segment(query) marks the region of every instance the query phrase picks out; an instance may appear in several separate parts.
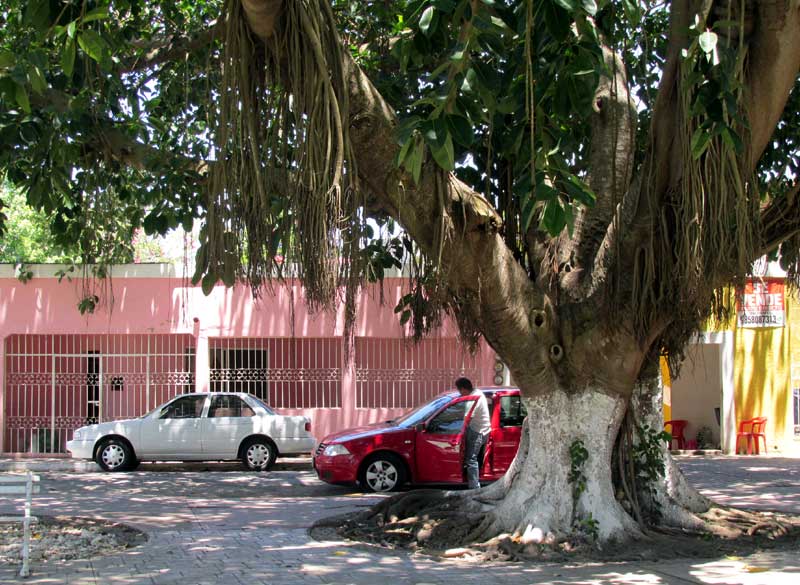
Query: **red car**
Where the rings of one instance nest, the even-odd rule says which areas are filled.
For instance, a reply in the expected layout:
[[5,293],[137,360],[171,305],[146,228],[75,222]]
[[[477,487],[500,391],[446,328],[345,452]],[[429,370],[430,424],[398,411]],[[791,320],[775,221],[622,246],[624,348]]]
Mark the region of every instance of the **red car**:
[[[447,483],[456,484],[465,482],[463,466],[463,440],[465,428],[469,421],[474,397],[462,397],[456,390],[441,395],[397,419],[338,432],[325,437],[315,451],[313,462],[317,474],[322,481],[335,484],[349,484],[358,483],[366,490],[380,492],[395,490],[407,483]],[[522,426],[526,413],[518,388],[481,388],[488,400],[491,416],[492,429],[483,455],[480,478],[487,481],[496,480],[504,474],[517,452]]]

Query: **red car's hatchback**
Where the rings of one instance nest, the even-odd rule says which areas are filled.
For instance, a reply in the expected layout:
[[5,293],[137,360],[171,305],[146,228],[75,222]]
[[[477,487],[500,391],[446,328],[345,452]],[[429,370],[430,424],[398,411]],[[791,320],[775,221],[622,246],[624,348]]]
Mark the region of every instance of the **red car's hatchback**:
[[[464,432],[470,418],[475,398],[453,391],[441,395],[397,419],[334,433],[324,438],[315,451],[313,462],[319,478],[328,483],[341,484],[359,483],[366,490],[379,492],[395,490],[406,483],[461,483],[465,481],[463,466],[463,442]],[[523,423],[526,413],[518,388],[481,388],[488,400],[491,416],[491,430],[484,453],[480,476],[481,480],[492,481],[504,474],[517,452]]]

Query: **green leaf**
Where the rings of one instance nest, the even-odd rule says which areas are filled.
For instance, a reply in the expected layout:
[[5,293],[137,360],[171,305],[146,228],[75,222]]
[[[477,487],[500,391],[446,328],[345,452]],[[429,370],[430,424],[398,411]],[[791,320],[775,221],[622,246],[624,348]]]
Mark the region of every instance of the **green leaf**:
[[564,187],[572,200],[577,201],[587,206],[593,206],[596,200],[596,196],[587,184],[574,175],[568,172],[564,174],[566,181],[563,182]]
[[76,54],[76,46],[73,39],[68,38],[62,50],[61,57],[61,67],[67,78],[71,78],[73,73]]
[[203,292],[206,296],[210,295],[216,285],[217,279],[216,275],[210,272],[202,276],[201,284],[201,288]]
[[691,151],[693,159],[697,160],[705,152],[712,137],[712,133],[704,126],[700,126],[694,133],[691,139]]
[[698,42],[701,49],[707,54],[712,53],[716,49],[718,38],[717,34],[713,32],[709,31],[704,31],[698,38]]
[[468,94],[474,93],[478,90],[479,82],[476,71],[472,68],[469,68],[464,76],[464,79],[461,85],[461,91]]
[[555,4],[570,12],[574,11],[576,7],[574,0],[554,0]]
[[81,32],[78,36],[78,43],[83,51],[91,58],[99,63],[102,63],[105,53],[109,50],[108,45],[104,39],[99,34],[92,30],[88,29]]
[[722,126],[719,130],[719,133],[727,146],[734,150],[737,154],[743,152],[744,148],[744,144],[738,134],[730,128],[726,126]]
[[25,12],[25,22],[37,30],[42,31],[46,29],[48,24],[50,8],[48,0],[28,0]]
[[17,103],[26,113],[31,114],[31,107],[29,97],[27,91],[24,86],[19,84],[15,84],[15,99]]
[[70,39],[74,39],[76,31],[76,21],[71,21],[67,26],[67,34]]
[[395,162],[395,166],[399,167],[403,165],[406,158],[410,150],[413,141],[410,137],[402,145],[398,154]]
[[7,69],[12,67],[15,65],[16,59],[15,55],[10,51],[0,51],[0,69]]
[[446,115],[445,120],[449,131],[456,143],[466,148],[470,147],[475,140],[473,125],[465,117],[456,115]]
[[432,6],[428,6],[423,12],[419,22],[419,28],[421,32],[427,36],[430,36],[434,30],[431,30],[434,19],[436,12],[435,8]]
[[97,20],[108,18],[109,14],[109,10],[108,6],[102,6],[94,9],[86,13],[81,20],[85,23]]
[[41,70],[36,66],[34,65],[29,68],[28,73],[28,77],[32,88],[36,93],[40,94],[47,89],[47,83]]
[[559,235],[567,223],[567,215],[556,197],[545,204],[544,212],[540,221],[540,229],[548,233],[553,236]]
[[455,169],[454,162],[454,147],[452,137],[448,132],[446,135],[443,144],[429,143],[432,155],[434,159],[440,167],[447,171],[451,171]]
[[586,13],[592,16],[596,15],[598,8],[595,0],[582,0],[582,4],[584,9]]

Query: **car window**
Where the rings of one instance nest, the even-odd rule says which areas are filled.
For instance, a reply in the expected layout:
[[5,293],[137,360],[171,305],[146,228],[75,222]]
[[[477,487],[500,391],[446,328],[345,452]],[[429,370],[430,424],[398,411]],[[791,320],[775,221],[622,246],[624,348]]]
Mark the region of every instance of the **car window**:
[[446,408],[432,419],[426,426],[428,432],[440,434],[459,434],[462,430],[464,419],[468,410],[474,402],[470,400],[466,400],[454,404]]
[[522,426],[524,419],[528,413],[519,395],[507,395],[500,398],[500,427],[509,427]]
[[250,417],[254,416],[254,412],[251,407],[244,402],[240,397],[233,395],[219,395],[213,397],[209,411],[208,418],[231,417]]
[[206,397],[195,395],[182,397],[175,400],[162,409],[160,418],[165,419],[194,418],[198,418],[201,416]]
[[422,422],[429,417],[440,408],[449,402],[453,398],[453,394],[447,394],[436,397],[429,402],[422,405],[396,419],[394,423],[401,427],[408,428]]
[[276,414],[276,411],[262,400],[250,394],[247,398],[252,401],[255,405],[263,408],[268,414],[272,415]]

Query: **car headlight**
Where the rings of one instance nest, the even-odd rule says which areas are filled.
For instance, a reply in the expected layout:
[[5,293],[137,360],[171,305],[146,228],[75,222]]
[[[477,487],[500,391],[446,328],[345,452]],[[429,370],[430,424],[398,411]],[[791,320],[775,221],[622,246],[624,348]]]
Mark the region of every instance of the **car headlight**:
[[326,456],[349,455],[350,451],[342,444],[332,444],[327,446],[324,450],[323,454]]

